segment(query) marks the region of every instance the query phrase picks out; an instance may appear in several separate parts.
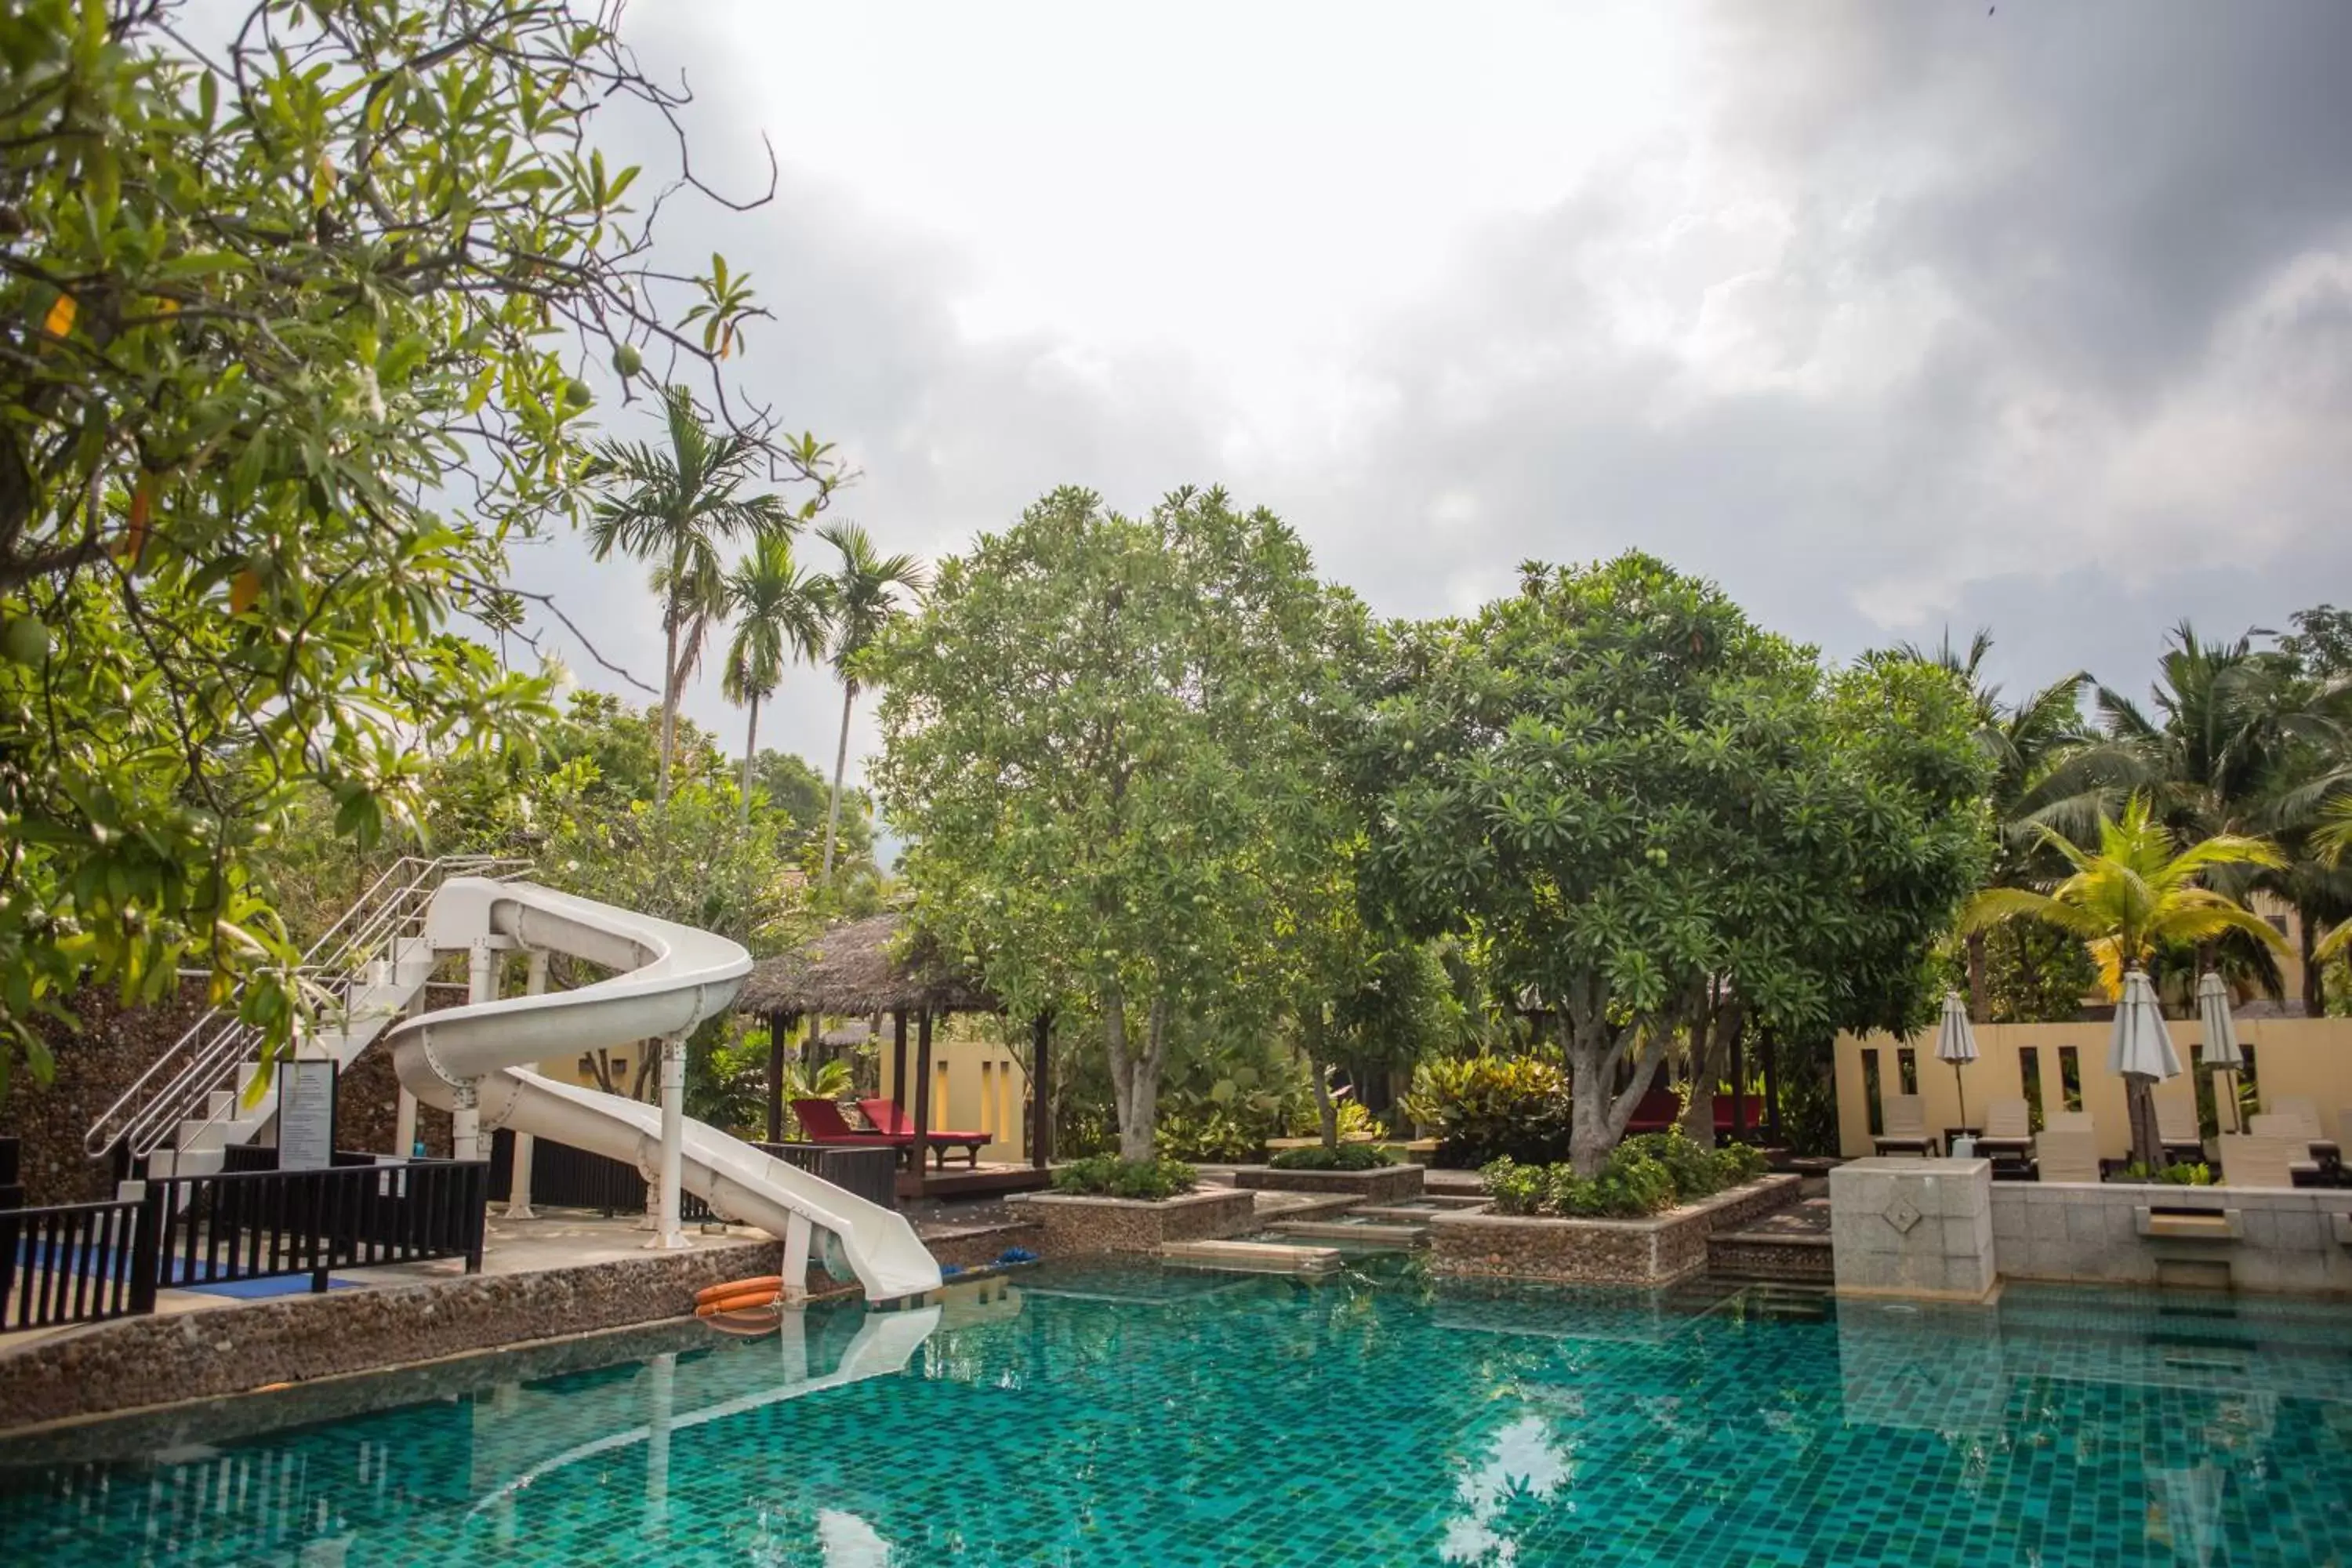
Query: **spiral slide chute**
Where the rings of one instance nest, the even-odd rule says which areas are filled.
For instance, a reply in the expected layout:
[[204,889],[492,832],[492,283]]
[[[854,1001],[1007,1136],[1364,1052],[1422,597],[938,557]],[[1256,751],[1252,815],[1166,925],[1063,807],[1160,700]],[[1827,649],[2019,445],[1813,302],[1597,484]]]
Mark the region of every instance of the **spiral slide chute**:
[[[425,1103],[453,1110],[466,1085],[474,1088],[483,1133],[507,1126],[654,1171],[661,1168],[662,1111],[653,1105],[551,1080],[526,1064],[685,1033],[729,1005],[751,965],[742,946],[716,935],[528,883],[459,877],[441,885],[426,916],[426,936],[436,952],[491,945],[563,953],[618,973],[582,988],[442,1008],[400,1023],[384,1037],[402,1084]],[[795,1225],[832,1232],[870,1300],[892,1300],[935,1290],[942,1282],[939,1268],[904,1216],[772,1157],[705,1124],[685,1120],[681,1129],[680,1184],[727,1214],[793,1243]]]

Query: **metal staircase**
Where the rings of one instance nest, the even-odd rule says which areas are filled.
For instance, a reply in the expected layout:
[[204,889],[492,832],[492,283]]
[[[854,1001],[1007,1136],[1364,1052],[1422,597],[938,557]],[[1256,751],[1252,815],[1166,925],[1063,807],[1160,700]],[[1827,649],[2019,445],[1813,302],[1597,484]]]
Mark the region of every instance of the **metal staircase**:
[[[435,954],[424,933],[424,917],[435,891],[452,876],[509,878],[527,868],[528,862],[478,857],[404,858],[388,868],[306,952],[297,975],[308,1006],[297,1025],[290,1054],[347,1065],[416,1001],[434,968]],[[224,1167],[226,1146],[249,1142],[273,1126],[277,1109],[277,1076],[263,1071],[261,1031],[217,1007],[198,1020],[102,1112],[85,1135],[85,1149],[94,1158],[122,1150],[131,1167],[153,1176],[207,1174]]]

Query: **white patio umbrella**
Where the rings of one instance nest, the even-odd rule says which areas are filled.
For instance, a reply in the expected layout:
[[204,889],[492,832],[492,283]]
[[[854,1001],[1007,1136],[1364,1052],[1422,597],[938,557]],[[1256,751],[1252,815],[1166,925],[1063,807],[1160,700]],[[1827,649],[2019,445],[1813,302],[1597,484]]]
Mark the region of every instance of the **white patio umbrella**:
[[1968,1121],[1961,1069],[1964,1065],[1979,1058],[1979,1050],[1965,1005],[1956,990],[1948,990],[1943,1005],[1936,1053],[1937,1059],[1952,1064],[1958,1095],[1960,1125],[1965,1129]]
[[2151,1092],[2154,1083],[2178,1075],[2182,1070],[2151,983],[2142,969],[2126,971],[2111,1035],[2108,1069],[2125,1076],[2131,1122],[2133,1158],[2152,1171],[2162,1163],[2162,1147],[2156,1123]]
[[2216,972],[2208,970],[2200,978],[2197,995],[2203,1037],[2203,1064],[2217,1075],[2217,1111],[2223,1102],[2219,1075],[2230,1074],[2225,1125],[2241,1131],[2234,1075],[2244,1068],[2244,1059],[2236,1037],[2228,990]]

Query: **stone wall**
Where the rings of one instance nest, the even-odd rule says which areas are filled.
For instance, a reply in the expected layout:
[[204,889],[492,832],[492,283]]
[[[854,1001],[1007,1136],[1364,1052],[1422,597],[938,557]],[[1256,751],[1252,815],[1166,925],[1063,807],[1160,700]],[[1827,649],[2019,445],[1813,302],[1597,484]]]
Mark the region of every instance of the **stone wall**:
[[1168,1242],[1225,1238],[1244,1233],[1255,1226],[1255,1202],[1248,1192],[1213,1187],[1159,1202],[1045,1193],[1019,1194],[1005,1200],[1013,1212],[1042,1224],[1044,1245],[1035,1249],[1045,1256],[1058,1258],[1088,1253],[1154,1251]]
[[[1991,1196],[1992,1238],[1999,1272],[2009,1279],[2132,1284],[2221,1285],[2254,1291],[2352,1293],[2352,1190],[2190,1188],[2166,1185],[1995,1183]],[[2167,1225],[2166,1210],[2203,1216],[2205,1224]]]
[[[35,1205],[94,1201],[112,1195],[114,1176],[110,1163],[86,1156],[82,1139],[100,1114],[205,1013],[203,983],[189,979],[173,998],[157,1006],[125,1009],[109,989],[84,990],[68,1004],[79,1021],[78,1029],[49,1022],[37,1025],[54,1055],[56,1073],[47,1085],[19,1072],[0,1099],[0,1136],[16,1136],[20,1141],[26,1203]],[[388,1057],[371,1049],[342,1074],[338,1104],[339,1147],[391,1153],[398,1089]],[[432,1155],[446,1158],[450,1152],[448,1117],[427,1107],[419,1109],[418,1129]],[[436,1006],[462,1001],[462,991],[428,993]]]
[[1425,1169],[1418,1164],[1401,1164],[1358,1171],[1318,1170],[1291,1170],[1265,1166],[1239,1166],[1232,1172],[1234,1185],[1245,1190],[1274,1190],[1351,1194],[1376,1204],[1387,1204],[1422,1195]]
[[1643,1220],[1595,1220],[1510,1216],[1482,1213],[1435,1213],[1427,1217],[1433,1268],[1442,1275],[1469,1278],[1514,1278],[1574,1283],[1656,1286],[1672,1283],[1706,1268],[1708,1237],[1716,1231],[1737,1229],[1796,1200],[1801,1179],[1791,1175],[1769,1175],[1689,1205]]
[[0,1429],[174,1401],[224,1396],[258,1388],[446,1357],[491,1347],[677,1318],[692,1313],[696,1291],[710,1285],[778,1271],[782,1262],[778,1242],[705,1247],[674,1256],[638,1258],[545,1272],[470,1276],[404,1286],[296,1296],[232,1307],[121,1320],[39,1341],[0,1355]]

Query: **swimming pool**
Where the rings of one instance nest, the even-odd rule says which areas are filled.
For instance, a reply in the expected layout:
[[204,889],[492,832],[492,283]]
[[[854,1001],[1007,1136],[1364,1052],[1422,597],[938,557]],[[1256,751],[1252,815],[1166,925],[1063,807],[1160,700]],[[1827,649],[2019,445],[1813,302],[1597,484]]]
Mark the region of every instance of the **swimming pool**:
[[[2352,1560],[2352,1327],[2340,1305],[2013,1288],[1993,1310],[1904,1310],[1701,1288],[1664,1294],[1436,1285],[1393,1261],[1311,1281],[1099,1264],[1050,1264],[952,1295],[933,1317],[813,1309],[798,1339],[722,1340],[698,1328],[641,1333],[620,1365],[434,1391],[424,1402],[243,1437],[225,1436],[251,1403],[178,1430],[118,1428],[125,1440],[174,1445],[140,1459],[30,1467],[22,1443],[0,1454],[0,1562],[65,1564],[387,1563],[1137,1564],[1573,1563],[1782,1564],[2309,1564]],[[289,1397],[349,1402],[370,1391],[350,1384]]]

